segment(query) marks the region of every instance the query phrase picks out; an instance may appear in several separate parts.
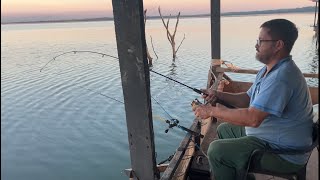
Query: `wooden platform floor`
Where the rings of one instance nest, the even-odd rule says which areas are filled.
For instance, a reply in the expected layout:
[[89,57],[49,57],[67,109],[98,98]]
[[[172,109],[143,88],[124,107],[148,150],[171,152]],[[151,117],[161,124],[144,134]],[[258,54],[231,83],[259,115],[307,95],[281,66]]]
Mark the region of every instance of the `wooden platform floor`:
[[[318,180],[319,178],[319,153],[316,147],[312,153],[307,166],[307,175],[306,179],[309,180]],[[256,178],[256,180],[283,180],[285,179],[281,178],[270,176],[258,174],[255,174]]]

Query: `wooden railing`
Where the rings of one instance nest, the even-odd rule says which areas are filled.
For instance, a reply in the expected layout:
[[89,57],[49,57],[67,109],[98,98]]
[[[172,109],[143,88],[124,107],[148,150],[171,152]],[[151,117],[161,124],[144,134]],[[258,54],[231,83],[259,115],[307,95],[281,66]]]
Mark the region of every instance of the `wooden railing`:
[[[258,70],[248,69],[234,69],[236,70],[228,68],[217,67],[216,70],[216,72],[230,72],[237,73],[252,74],[257,74],[258,72]],[[318,74],[310,73],[303,73],[304,77],[313,78],[318,78],[319,76]]]

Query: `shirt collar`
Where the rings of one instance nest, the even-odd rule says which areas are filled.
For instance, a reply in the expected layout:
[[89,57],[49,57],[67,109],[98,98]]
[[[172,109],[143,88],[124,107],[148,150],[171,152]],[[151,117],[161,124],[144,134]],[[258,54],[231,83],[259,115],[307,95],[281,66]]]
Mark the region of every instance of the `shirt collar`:
[[[284,58],[277,62],[277,65],[276,63],[268,73],[266,76],[267,76],[273,71],[279,68],[283,63],[287,61],[292,60],[292,56],[290,54],[289,56]],[[264,65],[262,72],[265,72],[267,69],[266,65],[265,67]],[[262,78],[262,77],[263,76],[259,77]]]

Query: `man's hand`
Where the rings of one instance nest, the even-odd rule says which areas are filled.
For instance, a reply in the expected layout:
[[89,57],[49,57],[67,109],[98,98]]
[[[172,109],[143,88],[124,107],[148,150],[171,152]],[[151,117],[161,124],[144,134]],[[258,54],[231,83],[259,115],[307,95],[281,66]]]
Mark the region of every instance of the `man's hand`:
[[222,111],[228,109],[228,108],[221,104],[217,103],[215,107],[210,104],[204,105],[204,104],[196,106],[198,107],[193,108],[194,113],[196,117],[198,117],[202,119],[206,119],[210,117],[214,117],[219,118],[216,116],[218,115],[214,113],[220,111]]
[[198,117],[202,119],[206,119],[212,116],[212,111],[214,107],[209,104],[205,105],[201,104],[203,105],[199,105],[195,108],[193,108],[194,113],[196,117]]
[[204,94],[203,93],[202,98],[204,98],[207,102],[211,103],[216,101],[217,99],[216,93],[217,94],[215,90],[209,89],[201,89],[201,90]]

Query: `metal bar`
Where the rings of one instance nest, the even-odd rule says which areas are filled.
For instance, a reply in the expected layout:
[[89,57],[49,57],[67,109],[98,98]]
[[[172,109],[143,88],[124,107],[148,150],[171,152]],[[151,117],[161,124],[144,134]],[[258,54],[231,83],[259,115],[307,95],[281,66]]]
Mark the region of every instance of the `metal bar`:
[[143,1],[141,0],[112,0],[116,37],[121,76],[122,85],[125,104],[126,118],[128,133],[128,137],[130,153],[132,173],[133,179],[146,179],[150,180],[159,179],[159,173],[156,166],[155,151],[153,126],[151,106],[150,83],[149,69],[147,59],[144,24]]

